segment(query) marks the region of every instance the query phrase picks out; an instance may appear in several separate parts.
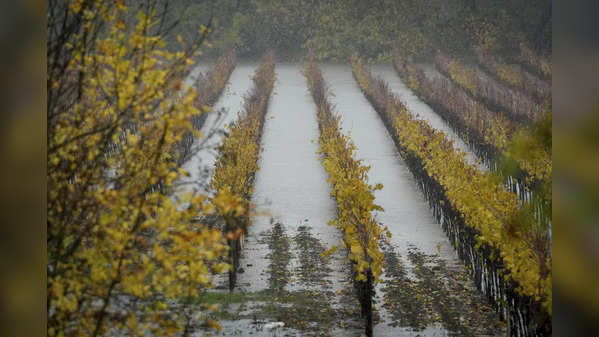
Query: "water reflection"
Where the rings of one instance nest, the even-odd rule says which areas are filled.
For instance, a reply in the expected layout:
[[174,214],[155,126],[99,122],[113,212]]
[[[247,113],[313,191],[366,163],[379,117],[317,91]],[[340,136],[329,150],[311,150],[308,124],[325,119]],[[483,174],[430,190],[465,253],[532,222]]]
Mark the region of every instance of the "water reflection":
[[[391,91],[401,99],[411,113],[415,114],[417,118],[425,120],[435,129],[442,131],[448,139],[454,141],[454,147],[466,152],[466,161],[471,164],[477,164],[476,156],[472,152],[467,145],[438,114],[433,111],[427,104],[422,101],[405,85],[391,65],[378,65],[371,68],[373,74],[380,77],[388,83]],[[425,67],[427,73],[433,78],[436,76],[442,76],[433,68],[429,67]],[[478,169],[487,170],[485,166],[480,164]]]
[[[377,306],[382,319],[375,327],[374,334],[380,336],[411,335],[431,336],[491,334],[501,327],[490,307],[474,287],[442,229],[433,216],[416,182],[400,156],[381,119],[362,94],[354,80],[349,65],[328,65],[322,67],[324,77],[334,94],[331,98],[342,118],[343,132],[350,135],[357,147],[357,156],[370,166],[369,179],[370,184],[382,183],[385,187],[376,193],[376,202],[386,210],[377,214],[377,219],[389,228],[392,234],[390,247],[386,247],[386,261],[393,260],[391,255],[397,255],[394,263],[385,265],[385,274],[383,282],[377,286]],[[415,97],[398,81],[394,81],[391,89],[402,90],[403,97]],[[377,73],[393,72],[391,67],[375,67]],[[422,104],[411,98],[410,104],[419,109],[423,108]],[[416,301],[421,301],[421,306],[411,306]],[[454,314],[461,311],[465,317]],[[481,316],[473,316],[475,311]]]
[[[329,196],[329,189],[325,172],[318,161],[316,140],[319,134],[314,103],[307,89],[305,78],[300,73],[300,64],[276,64],[277,80],[266,119],[261,142],[263,149],[255,182],[255,188],[252,201],[256,206],[256,214],[250,226],[242,263],[251,264],[239,278],[239,284],[246,291],[256,291],[264,289],[267,285],[267,275],[262,273],[268,265],[267,257],[268,247],[260,242],[260,235],[270,229],[273,223],[283,223],[289,237],[296,237],[298,227],[310,225],[318,238],[327,246],[338,244],[339,238],[335,228],[326,224],[335,217],[335,204]],[[289,268],[293,269],[300,265],[295,255]]]

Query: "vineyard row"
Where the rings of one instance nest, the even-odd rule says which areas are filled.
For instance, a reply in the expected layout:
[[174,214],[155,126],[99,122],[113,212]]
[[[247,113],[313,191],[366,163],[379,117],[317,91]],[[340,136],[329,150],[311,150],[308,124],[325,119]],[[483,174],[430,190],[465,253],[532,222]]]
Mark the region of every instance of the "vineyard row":
[[[201,74],[197,82],[196,91],[197,95],[194,101],[194,105],[203,113],[191,116],[191,121],[195,130],[201,129],[207,117],[207,113],[216,102],[221,95],[236,65],[236,53],[232,50],[227,54],[220,57],[212,69],[207,74]],[[179,154],[177,158],[178,164],[181,165],[191,157],[192,153],[192,147],[195,137],[192,131],[184,133],[182,140],[177,145]]]
[[[440,78],[433,80],[427,78],[421,68],[403,56],[396,49],[393,53],[393,62],[395,69],[413,91],[436,111],[470,147],[474,153],[486,163],[492,171],[504,176],[509,189],[520,197],[523,202],[530,203],[538,222],[545,224],[549,222],[551,217],[548,201],[535,195],[535,190],[551,179],[552,171],[551,153],[544,148],[539,142],[531,138],[528,128],[518,126],[501,115],[493,113],[484,105],[477,102],[470,96],[446,78]],[[526,144],[526,155],[514,155],[511,151],[510,144],[513,139],[519,139]],[[516,170],[506,171],[501,168],[508,161],[514,161]],[[549,112],[543,117],[548,118]]]
[[244,101],[243,110],[239,115],[237,120],[229,129],[227,135],[218,149],[218,155],[215,165],[215,170],[211,182],[211,186],[217,193],[215,197],[215,203],[219,217],[223,219],[224,225],[223,232],[226,236],[230,251],[230,261],[232,268],[229,274],[229,287],[232,291],[235,285],[237,268],[239,264],[241,241],[250,223],[250,200],[253,190],[254,173],[259,169],[258,164],[260,149],[260,139],[269,102],[275,80],[275,61],[273,52],[269,52],[264,55],[252,78],[253,86]]
[[436,131],[424,121],[414,119],[403,103],[390,92],[385,82],[372,76],[362,59],[357,54],[351,58],[354,76],[364,94],[380,115],[408,166],[420,184],[436,218],[440,221],[462,260],[469,264],[478,287],[489,297],[508,319],[514,333],[543,333],[551,329],[551,259],[545,238],[528,232],[525,227],[518,224],[521,214],[516,195],[505,190],[493,175],[479,171],[465,161],[464,154],[454,149],[452,144],[443,134]]
[[495,111],[504,111],[506,116],[516,123],[529,124],[541,118],[544,112],[548,107],[548,102],[538,103],[521,90],[514,90],[496,80],[482,71],[477,66],[468,66],[459,60],[441,52],[438,52],[435,57],[435,64],[441,73],[450,78],[461,87],[476,100],[478,100],[490,107]]

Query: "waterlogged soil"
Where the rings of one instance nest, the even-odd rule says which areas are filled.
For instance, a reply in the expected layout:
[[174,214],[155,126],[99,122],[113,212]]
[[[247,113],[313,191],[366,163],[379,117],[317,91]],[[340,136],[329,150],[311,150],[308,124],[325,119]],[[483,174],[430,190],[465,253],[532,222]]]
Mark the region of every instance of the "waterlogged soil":
[[[241,261],[245,269],[245,273],[239,275],[236,289],[240,291],[253,292],[265,290],[269,283],[267,269],[270,262],[266,256],[271,252],[263,236],[272,230],[274,224],[279,223],[285,227],[285,233],[290,239],[294,239],[300,227],[308,225],[313,228],[313,233],[327,248],[340,243],[340,237],[337,229],[326,224],[335,218],[335,203],[330,197],[330,190],[325,172],[319,163],[318,146],[314,141],[318,138],[319,132],[316,117],[316,108],[307,88],[306,80],[300,72],[301,68],[299,64],[277,64],[275,69],[277,78],[264,124],[261,145],[263,150],[260,154],[259,169],[256,173],[252,198],[253,210],[252,224],[249,226]],[[301,264],[296,254],[291,255],[288,268],[292,271]],[[297,282],[287,282],[287,290],[300,291],[304,287]]]
[[409,252],[407,258],[411,265],[412,278],[408,274],[408,267],[391,247],[387,245],[384,249],[385,267],[385,280],[382,285],[383,300],[382,304],[391,316],[391,326],[398,326],[409,327],[415,332],[424,330],[430,326],[439,326],[447,331],[447,335],[458,336],[492,336],[499,335],[505,328],[504,324],[498,320],[494,311],[477,291],[467,272],[461,268],[449,267],[447,263],[436,254],[425,254],[413,246],[409,247]]
[[[331,287],[334,265],[350,270],[348,263],[339,257],[347,253],[342,250],[329,256],[324,254],[327,248],[323,242],[313,235],[313,229],[308,223],[297,227],[297,234],[291,237],[282,223],[274,223],[271,229],[262,235],[261,240],[270,249],[267,255],[268,267],[263,271],[267,274],[268,284],[267,289],[254,292],[209,292],[202,299],[205,303],[217,305],[218,309],[208,315],[220,323],[223,329],[214,336],[271,336],[276,332],[276,336],[361,336],[362,323],[357,310],[359,305],[348,275],[344,280],[345,287],[336,291]],[[268,326],[280,321],[285,325],[273,331]],[[295,258],[300,262],[294,268],[290,262]],[[287,287],[291,283],[298,283],[293,287]],[[201,336],[200,331],[195,334]]]
[[[291,237],[283,223],[274,223],[272,229],[263,234],[261,240],[268,248],[267,258],[268,266],[264,271],[268,280],[267,289],[254,292],[209,292],[202,299],[204,303],[217,305],[218,309],[208,315],[220,323],[223,329],[214,336],[273,336],[275,332],[268,327],[276,322],[283,322],[284,326],[276,329],[276,336],[361,336],[363,325],[355,292],[348,274],[343,281],[344,287],[333,292],[331,277],[336,266],[349,271],[349,262],[343,258],[347,252],[342,249],[328,257],[324,253],[327,247],[314,234],[314,229],[308,224],[298,227],[296,236]],[[407,256],[400,256],[390,243],[381,242],[385,261],[384,274],[378,288],[375,321],[389,327],[380,329],[376,336],[500,336],[505,329],[504,324],[497,319],[496,314],[476,290],[465,269],[449,264],[437,254],[426,254],[411,244],[407,249]],[[290,262],[296,258],[300,263],[294,268]],[[385,311],[384,316],[378,316],[381,310]],[[241,273],[245,273],[242,266]]]
[[273,293],[281,293],[291,278],[291,273],[288,267],[291,259],[290,245],[290,241],[281,224],[277,222],[272,229],[265,234],[261,243],[267,243],[270,252],[266,256],[270,261],[268,269],[265,271],[269,274],[268,277],[269,291]]
[[298,278],[298,282],[308,287],[329,286],[331,282],[327,278],[332,269],[328,265],[329,259],[323,255],[326,250],[325,246],[311,233],[311,228],[307,226],[299,226],[297,235],[294,238],[297,248],[298,259],[300,263],[295,269],[295,273]]
[[[505,335],[505,329],[487,301],[477,290],[440,225],[435,219],[418,185],[399,153],[379,116],[363,95],[352,76],[350,66],[328,65],[323,68],[324,77],[334,94],[332,98],[341,117],[342,132],[350,136],[357,147],[355,155],[370,167],[368,178],[370,184],[383,183],[383,189],[375,192],[375,202],[385,210],[375,214],[378,221],[388,228],[392,236],[387,243],[381,243],[381,248],[385,253],[384,275],[376,288],[375,306],[379,315],[374,327],[374,336],[452,336]],[[375,68],[384,71],[393,72],[391,67]]]

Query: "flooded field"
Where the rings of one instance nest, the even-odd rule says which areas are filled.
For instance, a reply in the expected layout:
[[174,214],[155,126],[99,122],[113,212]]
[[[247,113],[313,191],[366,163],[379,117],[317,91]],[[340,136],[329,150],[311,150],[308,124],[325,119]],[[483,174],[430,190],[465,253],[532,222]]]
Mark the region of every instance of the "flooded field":
[[[269,325],[282,321],[286,326],[276,329],[281,336],[360,336],[362,332],[358,306],[349,274],[350,268],[344,248],[325,258],[322,253],[332,246],[341,244],[340,231],[327,223],[335,218],[336,206],[331,196],[326,174],[319,162],[317,139],[318,131],[315,107],[299,64],[277,64],[277,79],[264,126],[261,142],[263,150],[254,183],[252,223],[245,239],[239,273],[234,291],[227,294],[227,280],[219,278],[217,289],[209,294],[209,300],[221,306],[216,315],[223,328],[220,335],[271,336]],[[396,149],[381,120],[357,87],[349,66],[323,65],[323,75],[333,93],[332,100],[342,118],[343,132],[351,136],[357,147],[356,156],[370,166],[370,184],[383,183],[384,189],[376,192],[376,202],[385,209],[377,214],[377,220],[390,229],[392,237],[389,243],[380,243],[385,255],[385,268],[382,280],[376,287],[376,312],[374,332],[376,336],[498,336],[504,333],[505,327],[475,287],[439,225],[434,219],[416,183]],[[435,113],[418,99],[399,79],[390,66],[377,66],[372,69],[390,83],[392,89],[408,103],[409,108],[455,139],[457,148],[468,150]],[[245,65],[233,72],[227,94],[218,102],[215,111],[228,111],[222,120],[225,124],[235,119],[231,111],[239,110],[243,90],[249,88],[249,76],[253,66]],[[206,151],[197,160],[209,165],[212,151]],[[208,149],[216,146],[221,138],[212,137]],[[207,126],[220,118],[214,113],[207,121]],[[469,152],[469,161],[475,161]]]
[[[183,168],[189,172],[190,176],[185,179],[181,182],[181,191],[209,191],[208,184],[212,175],[217,153],[216,148],[223,140],[226,130],[226,126],[235,121],[237,117],[238,112],[242,111],[244,94],[251,88],[251,77],[257,65],[242,63],[235,68],[223,93],[207,117],[201,131],[202,137],[196,140],[192,146],[192,150],[196,153],[184,164]],[[210,69],[208,65],[200,65],[193,70],[187,80],[190,83],[197,79],[199,70]]]
[[214,302],[223,305],[218,314],[219,321],[223,327],[222,335],[236,335],[269,336],[273,334],[263,326],[276,321],[286,322],[283,335],[348,335],[360,335],[360,321],[355,310],[357,306],[348,272],[350,268],[345,259],[345,249],[325,258],[321,254],[334,245],[341,245],[340,233],[327,223],[335,217],[335,202],[331,199],[326,175],[318,160],[317,150],[318,126],[316,120],[314,104],[309,94],[298,64],[277,64],[277,79],[266,119],[261,142],[263,150],[259,164],[260,168],[255,177],[253,199],[254,215],[244,243],[243,253],[234,293],[228,294],[218,289],[227,289],[226,280],[219,279],[220,284],[214,295]]
[[[392,236],[390,245],[384,245],[385,263],[384,281],[377,287],[380,320],[374,331],[376,336],[419,335],[441,336],[446,335],[493,335],[501,330],[490,306],[485,305],[486,300],[478,294],[472,282],[468,282],[468,276],[440,226],[435,220],[416,183],[397,151],[383,123],[360,91],[353,78],[349,66],[323,66],[324,76],[334,94],[333,99],[342,118],[343,131],[350,135],[357,147],[357,158],[363,159],[365,164],[370,166],[369,179],[371,184],[382,183],[385,188],[375,193],[377,203],[385,209],[377,215],[379,221],[390,229]],[[377,73],[389,77],[394,75],[392,67],[374,67]],[[458,312],[467,313],[467,318],[459,316]],[[404,85],[402,94],[406,95],[407,90]]]
[[[387,83],[394,94],[404,102],[409,111],[415,114],[418,119],[422,119],[426,121],[434,128],[444,133],[448,139],[452,140],[456,148],[465,152],[468,163],[473,164],[477,164],[480,169],[486,170],[487,168],[482,164],[477,163],[477,158],[468,147],[466,143],[459,137],[447,123],[426,104],[415,95],[405,84],[397,74],[391,65],[379,65],[372,68],[373,74],[380,77]],[[425,72],[431,77],[442,76],[432,66],[424,66]]]
[[[552,336],[553,284],[552,263],[552,66],[552,1],[442,0],[402,1],[188,1],[102,1],[50,1],[46,9],[43,83],[45,168],[44,267],[47,336],[190,336],[431,337],[436,336],[541,337]],[[18,112],[5,135],[26,140],[32,127]],[[577,276],[568,278],[578,298],[591,294]],[[7,142],[19,156],[26,148]],[[31,58],[16,56],[14,66]],[[573,296],[568,303],[584,308]]]

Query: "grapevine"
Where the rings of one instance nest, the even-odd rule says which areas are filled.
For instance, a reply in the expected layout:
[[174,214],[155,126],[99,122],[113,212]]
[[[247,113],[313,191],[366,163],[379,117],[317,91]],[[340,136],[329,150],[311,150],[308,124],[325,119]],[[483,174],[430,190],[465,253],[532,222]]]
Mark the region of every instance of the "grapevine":
[[362,308],[362,314],[366,316],[366,335],[372,335],[372,308],[373,282],[378,282],[383,268],[383,254],[379,247],[379,241],[383,234],[390,236],[374,218],[373,211],[383,209],[374,203],[374,192],[383,188],[380,183],[374,186],[368,185],[368,174],[369,168],[354,158],[355,146],[349,137],[341,133],[339,126],[340,117],[335,114],[332,107],[327,98],[325,83],[318,65],[312,58],[304,67],[304,73],[307,78],[310,91],[317,106],[317,117],[320,129],[319,146],[319,151],[322,155],[321,162],[329,176],[328,180],[332,187],[331,195],[337,201],[337,218],[331,222],[343,232],[344,245],[349,248],[349,258],[353,263],[356,281]]
[[431,181],[431,187],[437,185],[440,189],[436,207],[449,210],[446,214],[454,215],[449,221],[461,221],[474,232],[479,253],[487,251],[487,258],[499,268],[507,280],[513,282],[517,292],[542,306],[542,310],[551,316],[551,260],[546,242],[534,232],[535,226],[528,227],[521,224],[520,209],[516,195],[504,189],[493,174],[482,172],[467,163],[463,152],[455,149],[447,138],[424,121],[414,119],[403,104],[389,91],[385,82],[372,76],[359,56],[355,55],[351,58],[355,78],[365,95],[382,117],[393,136],[403,156],[411,163],[414,174],[418,173],[422,179]]
[[211,181],[211,186],[217,193],[214,200],[218,213],[224,221],[224,232],[231,250],[231,257],[233,269],[230,273],[229,287],[231,291],[235,284],[235,276],[239,261],[240,240],[250,223],[249,215],[254,175],[259,168],[258,163],[260,148],[260,138],[271,93],[274,86],[275,77],[274,66],[274,53],[268,53],[263,56],[261,65],[257,68],[253,77],[253,87],[245,100],[243,110],[234,124],[228,128],[229,133],[219,148],[214,174]]

